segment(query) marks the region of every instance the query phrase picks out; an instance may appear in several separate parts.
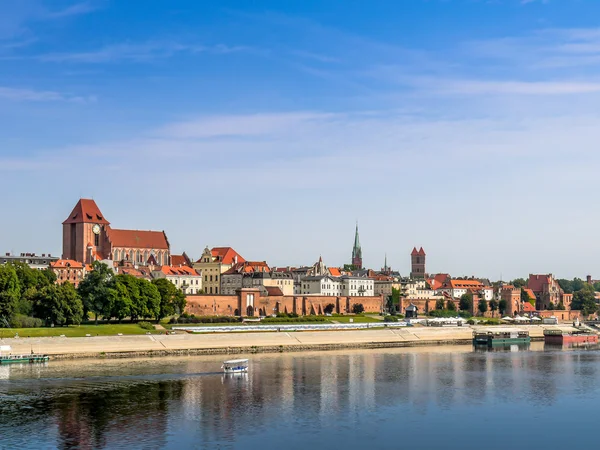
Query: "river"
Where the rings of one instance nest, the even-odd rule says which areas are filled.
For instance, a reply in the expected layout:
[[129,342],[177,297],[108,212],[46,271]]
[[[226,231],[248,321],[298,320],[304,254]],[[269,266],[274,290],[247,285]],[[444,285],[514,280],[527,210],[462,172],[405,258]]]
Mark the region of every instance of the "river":
[[51,361],[48,365],[0,366],[0,448],[15,449],[75,448],[182,449],[192,448],[223,449],[447,449],[495,449],[568,448],[577,443],[596,445],[597,431],[593,424],[600,402],[600,351],[596,349],[549,349],[537,342],[526,348],[497,351],[475,351],[469,346],[335,352],[250,355],[250,372],[245,376],[226,376],[220,373],[221,356],[89,361]]

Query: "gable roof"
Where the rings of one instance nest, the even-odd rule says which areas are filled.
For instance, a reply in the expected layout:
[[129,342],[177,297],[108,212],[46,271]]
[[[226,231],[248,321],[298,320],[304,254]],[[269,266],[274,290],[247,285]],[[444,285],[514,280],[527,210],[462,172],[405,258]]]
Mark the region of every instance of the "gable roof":
[[436,274],[432,277],[431,277],[426,280],[432,289],[437,289],[450,279],[450,275],[441,273],[442,274]]
[[480,289],[484,287],[482,283],[477,280],[449,280],[443,285],[449,287],[453,289]]
[[536,311],[535,307],[528,302],[525,302],[522,304],[522,308],[524,312],[532,312]]
[[166,235],[163,231],[122,230],[107,227],[107,236],[113,247],[121,247],[155,249],[169,249],[169,244]]
[[236,252],[233,248],[229,247],[214,247],[211,251],[212,256],[217,259],[217,261],[223,264],[234,264],[236,255],[237,257],[237,263],[242,263],[246,261],[243,257]]
[[90,199],[80,199],[68,217],[62,224],[91,223],[109,225],[109,222],[104,217],[94,200]]
[[265,286],[268,296],[283,296],[283,293],[279,287],[275,286]]
[[411,251],[411,256],[415,256],[419,254],[419,253],[416,248],[417,247],[414,247],[412,253]]
[[171,255],[171,265],[174,266],[191,266],[191,261],[190,259],[185,252],[181,255]]
[[535,300],[536,298],[536,297],[532,289],[527,288],[523,288],[523,289],[531,299]]
[[84,267],[82,263],[73,260],[67,259],[61,259],[50,263],[51,268],[56,269],[68,268],[79,269],[83,269]]
[[339,268],[331,267],[329,268],[328,269],[330,274],[334,277],[339,277],[342,275],[340,270]]
[[168,276],[200,276],[197,271],[192,268],[187,266],[183,266],[177,267],[162,265],[159,271]]

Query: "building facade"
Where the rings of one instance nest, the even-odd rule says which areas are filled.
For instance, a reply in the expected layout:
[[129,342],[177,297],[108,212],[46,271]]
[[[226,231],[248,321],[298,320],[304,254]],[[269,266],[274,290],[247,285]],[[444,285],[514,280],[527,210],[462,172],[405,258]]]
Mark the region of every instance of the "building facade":
[[246,262],[236,264],[226,271],[221,276],[221,293],[224,295],[235,295],[236,291],[244,287],[251,287],[253,283],[244,283],[244,279],[251,276],[256,273],[266,273],[270,272],[270,268],[265,261],[260,262],[254,261],[244,261]]
[[112,228],[93,199],[80,199],[63,224],[63,258],[80,262],[84,264],[90,264],[95,261],[110,260],[118,262],[130,262],[137,265],[170,265],[170,246],[165,231],[125,230]]
[[62,284],[68,282],[73,284],[76,288],[86,275],[86,268],[82,263],[72,260],[61,259],[50,263],[50,267],[57,277],[56,284]]
[[165,278],[173,284],[185,294],[188,295],[194,295],[203,293],[202,278],[200,274],[194,269],[187,266],[181,266],[177,267],[171,266],[162,266],[159,268],[152,271],[152,278]]
[[22,253],[18,256],[19,255],[13,255],[10,253],[6,253],[4,256],[0,257],[0,264],[19,263],[23,263],[28,265],[31,269],[41,270],[48,269],[52,263],[57,261],[60,259],[56,256],[49,254],[36,255],[35,253]]
[[202,274],[204,291],[205,294],[221,294],[221,276],[236,264],[245,262],[245,259],[240,255],[231,247],[215,247],[211,249],[206,247],[200,259],[193,265],[196,270]]
[[350,296],[354,297],[367,296],[374,296],[374,280],[369,278],[349,276],[335,277],[327,275],[309,276],[301,280],[302,286],[302,295],[339,296]]

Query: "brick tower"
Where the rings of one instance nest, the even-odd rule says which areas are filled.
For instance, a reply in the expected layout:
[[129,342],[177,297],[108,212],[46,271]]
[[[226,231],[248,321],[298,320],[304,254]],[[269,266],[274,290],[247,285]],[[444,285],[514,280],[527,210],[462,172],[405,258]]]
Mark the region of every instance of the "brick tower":
[[415,246],[411,254],[411,270],[410,277],[414,279],[422,278],[426,278],[425,262],[426,264],[426,254],[422,247],[418,251]]

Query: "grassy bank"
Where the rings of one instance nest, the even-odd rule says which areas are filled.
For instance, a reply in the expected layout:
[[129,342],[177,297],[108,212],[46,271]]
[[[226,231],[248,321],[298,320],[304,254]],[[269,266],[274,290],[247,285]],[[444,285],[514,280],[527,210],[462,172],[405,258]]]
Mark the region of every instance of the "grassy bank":
[[[19,337],[48,337],[64,335],[66,337],[84,337],[88,334],[95,336],[114,336],[120,333],[124,335],[145,335],[149,330],[142,329],[138,324],[101,324],[97,325],[84,325],[63,327],[45,328],[0,328],[0,338],[13,338],[17,333]],[[153,334],[157,331],[151,331]]]

